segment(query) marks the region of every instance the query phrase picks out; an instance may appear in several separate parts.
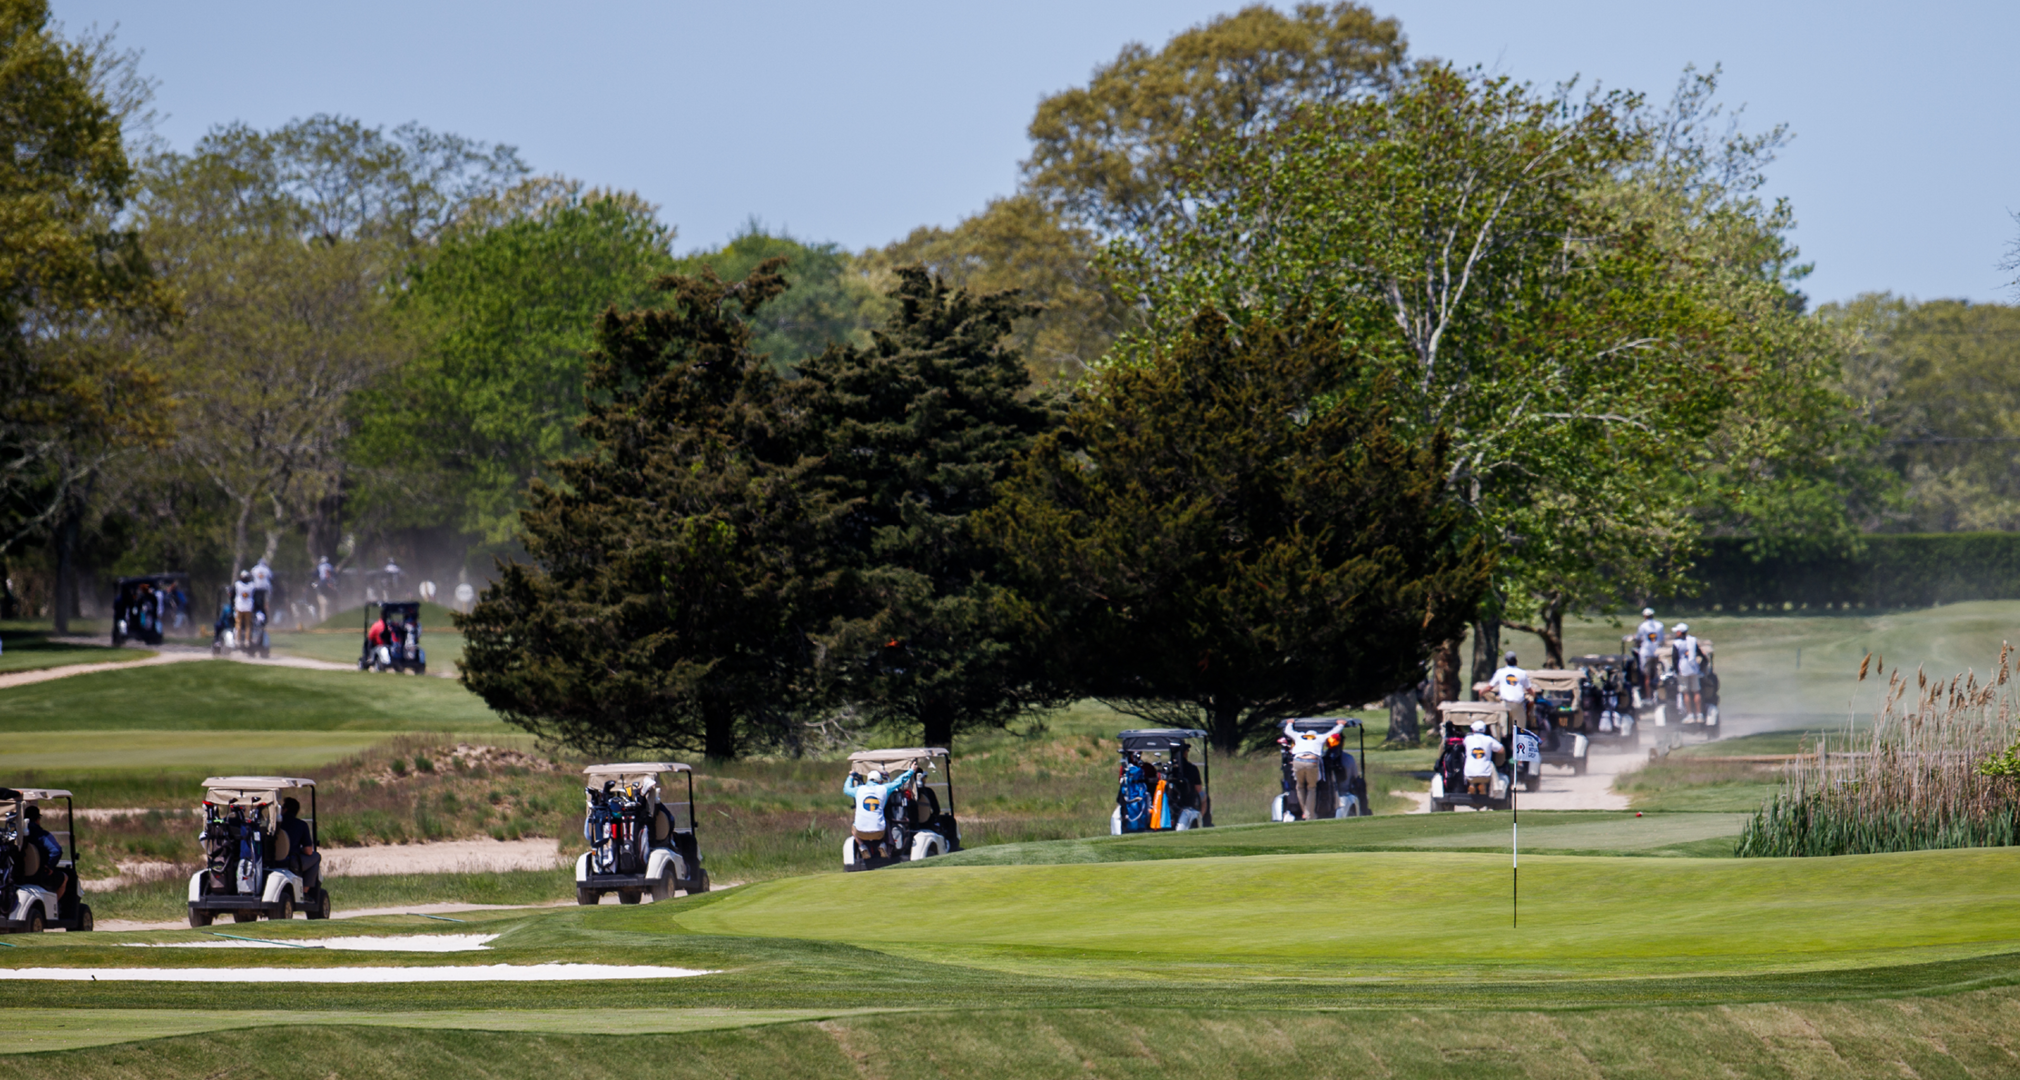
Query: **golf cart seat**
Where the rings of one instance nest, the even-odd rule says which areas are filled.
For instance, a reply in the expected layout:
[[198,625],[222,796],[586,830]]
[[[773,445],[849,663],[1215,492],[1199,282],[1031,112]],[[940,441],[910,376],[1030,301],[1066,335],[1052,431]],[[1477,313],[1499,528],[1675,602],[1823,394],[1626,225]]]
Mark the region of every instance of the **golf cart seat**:
[[23,847],[19,865],[20,867],[19,876],[24,879],[38,876],[42,871],[43,856],[38,846],[30,844]]

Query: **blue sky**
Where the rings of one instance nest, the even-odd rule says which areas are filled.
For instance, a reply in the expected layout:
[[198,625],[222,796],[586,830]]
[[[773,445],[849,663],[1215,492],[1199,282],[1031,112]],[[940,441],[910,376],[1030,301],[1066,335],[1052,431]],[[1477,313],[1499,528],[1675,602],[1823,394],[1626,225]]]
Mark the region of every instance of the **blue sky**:
[[[264,128],[323,111],[391,126],[406,121],[517,147],[534,168],[643,193],[678,230],[682,248],[719,243],[752,215],[800,236],[858,248],[888,242],[920,224],[948,225],[1015,187],[1029,117],[1042,95],[1078,84],[1129,40],[1158,45],[1175,32],[1240,5],[1229,0],[1022,0],[1018,3],[703,3],[348,0],[344,3],[51,0],[68,29],[118,24],[121,43],[145,51],[144,69],[160,80],[161,134],[182,149],[213,125],[238,119]],[[1373,6],[1400,19],[1415,56],[1436,56],[1548,86],[1573,75],[1666,97],[1685,64],[1724,64],[1724,97],[1760,128],[1786,121],[1797,137],[1772,170],[1770,192],[1792,199],[1800,224],[1794,237],[1818,268],[1805,287],[1820,302],[1880,289],[1922,298],[2014,299],[1996,265],[2020,229],[2008,214],[2020,208],[2020,3],[1701,2],[1687,5],[1571,0],[1529,3],[1403,0]]]

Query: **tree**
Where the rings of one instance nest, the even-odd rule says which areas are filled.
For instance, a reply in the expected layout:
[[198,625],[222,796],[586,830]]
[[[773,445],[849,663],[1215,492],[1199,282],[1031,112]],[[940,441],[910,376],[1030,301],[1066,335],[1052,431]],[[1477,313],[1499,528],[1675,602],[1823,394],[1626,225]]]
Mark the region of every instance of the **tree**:
[[754,347],[785,372],[834,344],[868,344],[868,329],[880,322],[887,308],[874,288],[851,269],[851,258],[834,243],[809,244],[784,234],[772,235],[754,220],[720,249],[693,253],[676,262],[676,272],[698,276],[705,268],[723,280],[740,280],[769,260],[782,259],[789,290],[753,314]]
[[521,535],[531,562],[500,562],[498,578],[459,625],[465,634],[464,682],[511,723],[584,750],[699,750],[716,759],[733,757],[751,734],[780,730],[804,699],[808,628],[794,621],[804,598],[824,577],[825,506],[801,476],[798,432],[780,402],[782,379],[753,348],[752,316],[785,288],[775,261],[726,286],[711,273],[661,278],[662,305],[601,315],[586,383],[591,397],[582,430],[592,449],[558,466],[559,486],[533,481]]
[[1196,165],[1203,141],[1273,123],[1305,103],[1350,101],[1385,85],[1402,64],[1405,46],[1399,25],[1356,3],[1299,3],[1290,17],[1258,3],[1178,34],[1157,52],[1132,42],[1110,63],[1096,69],[1088,85],[1043,99],[1031,124],[1032,155],[1024,164],[1026,190],[1074,220],[1105,235],[1147,233],[1176,197],[1183,176]]
[[527,199],[510,192],[505,201],[517,204],[447,231],[410,275],[401,296],[402,311],[424,342],[413,359],[375,387],[361,403],[350,452],[376,482],[375,500],[389,505],[390,521],[445,523],[492,546],[505,544],[515,530],[529,480],[547,475],[546,463],[579,454],[585,357],[595,343],[595,320],[606,308],[633,309],[651,300],[653,280],[671,264],[672,230],[658,223],[653,208],[628,195],[581,190],[581,185],[538,181]]
[[824,555],[840,574],[822,602],[821,666],[830,703],[850,706],[863,720],[921,734],[927,745],[949,747],[957,731],[1003,724],[1028,709],[1057,703],[1031,663],[1025,603],[1005,586],[996,552],[972,532],[972,522],[995,503],[996,488],[1034,439],[1057,424],[1058,411],[1025,395],[1030,381],[1019,353],[1006,345],[1016,320],[1031,312],[1014,294],[956,291],[918,266],[896,270],[895,312],[869,348],[837,347],[802,365],[788,405],[806,424],[809,481],[839,513]]
[[1126,317],[1117,298],[1092,265],[1099,248],[1091,232],[1067,225],[1055,210],[1029,194],[991,201],[985,209],[950,228],[922,227],[885,248],[864,253],[855,266],[880,292],[894,288],[896,268],[917,265],[954,288],[980,294],[1016,290],[1020,299],[1039,305],[1041,309],[1019,320],[1007,341],[1025,358],[1036,382],[1071,382],[1092,368],[1120,330]]
[[1293,312],[1279,321],[1255,313],[1240,327],[1209,309],[1166,345],[1100,371],[1060,433],[1043,437],[983,521],[1056,641],[1054,660],[1069,683],[1147,721],[1207,729],[1219,748],[1260,741],[1285,717],[1358,706],[1415,681],[1431,646],[1459,634],[1488,579],[1484,545],[1462,539],[1462,514],[1445,496],[1446,446],[1441,438],[1413,444],[1392,414],[1393,386],[1361,354],[1343,325]]

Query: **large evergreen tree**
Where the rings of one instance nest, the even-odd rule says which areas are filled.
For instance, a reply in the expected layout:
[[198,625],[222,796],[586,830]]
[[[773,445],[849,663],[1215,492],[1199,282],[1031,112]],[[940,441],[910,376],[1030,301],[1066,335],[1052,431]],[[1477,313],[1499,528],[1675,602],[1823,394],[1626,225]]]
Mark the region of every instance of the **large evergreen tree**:
[[1016,320],[1033,312],[1012,293],[979,295],[952,289],[919,267],[897,270],[896,311],[869,348],[837,347],[804,364],[794,390],[819,459],[813,478],[840,513],[829,554],[840,572],[826,601],[822,673],[829,694],[875,722],[920,734],[929,745],[947,746],[958,729],[1003,724],[1024,709],[1051,702],[1029,667],[1023,604],[1003,584],[994,550],[977,540],[971,526],[974,515],[994,504],[996,486],[1036,437],[1058,423],[1057,410],[1028,396],[1029,378],[1021,355],[1006,343]]
[[1413,681],[1434,644],[1459,633],[1485,587],[1488,561],[1480,545],[1461,542],[1462,515],[1442,495],[1447,462],[1442,437],[1416,444],[1398,430],[1384,401],[1392,391],[1328,321],[1254,319],[1238,331],[1219,314],[1206,313],[1167,348],[1100,372],[1062,432],[1042,439],[983,522],[1052,630],[1056,669],[1078,689],[1155,723],[1206,727],[1223,749],[1262,739],[1284,718],[1358,706]]

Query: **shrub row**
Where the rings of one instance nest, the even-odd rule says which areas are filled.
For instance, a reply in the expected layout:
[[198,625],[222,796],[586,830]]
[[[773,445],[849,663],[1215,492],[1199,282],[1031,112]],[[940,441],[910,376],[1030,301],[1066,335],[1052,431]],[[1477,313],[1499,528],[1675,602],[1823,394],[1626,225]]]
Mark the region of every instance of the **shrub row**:
[[2020,598],[2020,533],[1957,533],[1924,535],[1867,535],[1855,553],[1833,556],[1755,558],[1745,550],[1745,538],[1710,539],[1692,574],[1704,586],[1697,596],[1682,599],[1683,606],[1700,609],[1738,610],[1785,607],[1922,607],[1969,600]]

